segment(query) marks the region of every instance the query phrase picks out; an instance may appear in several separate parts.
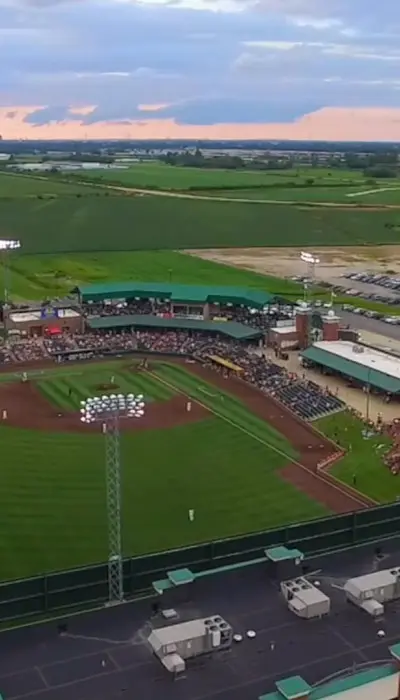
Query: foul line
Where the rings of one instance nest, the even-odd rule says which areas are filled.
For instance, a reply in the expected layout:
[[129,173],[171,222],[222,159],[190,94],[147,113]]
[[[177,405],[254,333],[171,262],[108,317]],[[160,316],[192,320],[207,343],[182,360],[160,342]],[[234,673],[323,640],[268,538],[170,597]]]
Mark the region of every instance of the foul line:
[[196,403],[203,408],[239,430],[251,438],[257,441],[266,447],[272,450],[281,456],[285,457],[290,463],[294,464],[321,483],[337,491],[355,503],[365,508],[365,502],[341,488],[340,486],[326,480],[286,453],[267,442],[239,424],[223,415],[213,408],[211,408],[194,397],[189,392],[185,391],[173,384],[155,374],[149,370],[144,371],[153,377],[157,381],[182,395],[188,396]]

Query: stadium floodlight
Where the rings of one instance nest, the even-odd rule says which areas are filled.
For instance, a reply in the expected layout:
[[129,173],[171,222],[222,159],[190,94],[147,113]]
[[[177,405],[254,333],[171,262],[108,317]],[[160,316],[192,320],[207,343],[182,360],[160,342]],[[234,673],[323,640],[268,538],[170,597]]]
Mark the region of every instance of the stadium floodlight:
[[21,245],[20,241],[16,240],[10,240],[0,239],[0,250],[3,251],[13,250],[17,249],[21,247]]
[[300,257],[302,261],[308,264],[312,265],[316,265],[320,263],[320,259],[313,255],[313,254],[302,251]]
[[88,398],[80,402],[80,421],[87,425],[98,424],[102,426],[106,444],[106,474],[107,496],[108,540],[108,576],[109,604],[115,604],[123,602],[124,598],[123,575],[123,560],[121,526],[121,471],[120,448],[120,434],[119,427],[120,419],[129,418],[138,419],[142,418],[145,412],[145,403],[143,395],[125,394],[120,393]]
[[7,280],[8,274],[7,255],[9,252],[20,248],[21,244],[19,240],[7,239],[0,239],[0,252],[2,255],[3,266],[4,288],[4,298],[3,300],[6,305],[8,302],[8,292],[9,288],[8,279]]

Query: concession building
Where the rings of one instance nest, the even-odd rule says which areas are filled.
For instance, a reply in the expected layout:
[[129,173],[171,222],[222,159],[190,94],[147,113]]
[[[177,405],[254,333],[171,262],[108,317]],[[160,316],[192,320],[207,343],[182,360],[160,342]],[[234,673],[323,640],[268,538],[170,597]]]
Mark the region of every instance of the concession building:
[[365,345],[342,340],[334,341],[320,341],[315,343],[301,352],[302,361],[306,366],[319,367],[325,374],[335,374],[346,378],[358,385],[371,387],[377,391],[392,395],[400,395],[400,362],[399,357]]

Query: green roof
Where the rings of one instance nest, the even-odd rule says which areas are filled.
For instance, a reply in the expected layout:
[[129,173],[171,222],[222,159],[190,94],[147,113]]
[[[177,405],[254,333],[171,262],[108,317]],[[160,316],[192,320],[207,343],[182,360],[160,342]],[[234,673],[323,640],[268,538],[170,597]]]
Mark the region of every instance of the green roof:
[[400,660],[400,643],[396,643],[398,644],[393,645],[390,647],[389,648],[390,653],[396,660]]
[[372,682],[377,681],[390,676],[397,672],[393,665],[386,665],[385,666],[377,667],[364,671],[339,679],[324,684],[319,688],[313,689],[309,696],[309,700],[322,700],[336,694],[355,689]]
[[101,330],[123,328],[137,328],[150,329],[155,328],[169,330],[192,330],[200,332],[213,333],[219,333],[228,336],[237,340],[247,340],[256,339],[262,337],[261,332],[239,323],[235,322],[225,322],[194,320],[192,319],[164,318],[150,315],[128,315],[124,316],[111,316],[89,319],[86,324],[93,330]]
[[178,586],[187,584],[192,583],[195,579],[195,575],[191,571],[191,570],[187,568],[179,569],[173,571],[167,572],[167,579],[171,582],[173,586]]
[[267,558],[271,561],[276,562],[287,560],[304,559],[304,554],[300,550],[287,548],[286,546],[280,546],[264,550]]
[[363,671],[325,683],[318,687],[311,688],[300,676],[296,676],[276,682],[276,690],[271,693],[260,696],[257,700],[293,700],[306,697],[309,700],[322,700],[346,691],[352,690],[382,679],[389,677],[397,672],[395,666],[390,664],[385,665],[373,668]]
[[388,375],[381,371],[366,367],[352,360],[340,357],[324,349],[311,346],[301,353],[302,357],[307,360],[323,366],[356,380],[361,383],[373,386],[383,391],[393,394],[400,393],[400,380]]
[[196,304],[215,303],[233,304],[238,305],[242,304],[249,307],[261,308],[279,301],[277,297],[265,291],[226,286],[203,286],[155,283],[126,282],[120,283],[100,284],[78,287],[79,294],[84,301],[95,301],[109,299],[117,299],[136,298],[147,299],[151,298],[166,299],[179,303],[192,303]]
[[287,700],[296,700],[299,698],[303,698],[309,694],[312,688],[299,676],[294,676],[283,680],[276,682],[276,687],[279,693]]

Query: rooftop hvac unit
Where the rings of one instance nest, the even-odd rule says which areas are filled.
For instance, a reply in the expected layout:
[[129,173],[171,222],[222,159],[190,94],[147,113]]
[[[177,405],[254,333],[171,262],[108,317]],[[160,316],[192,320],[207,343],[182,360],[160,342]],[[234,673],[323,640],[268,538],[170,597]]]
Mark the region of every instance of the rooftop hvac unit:
[[354,353],[358,354],[362,354],[364,351],[364,350],[363,346],[359,345],[353,345],[352,349]]
[[231,647],[233,636],[232,626],[219,616],[213,616],[205,619],[199,619],[164,627],[153,629],[148,638],[148,642],[153,652],[168,670],[176,672],[177,659],[168,659],[171,655],[178,656],[182,663],[187,659],[218,650],[227,649]]
[[281,591],[287,602],[289,610],[301,618],[308,619],[319,617],[329,614],[330,610],[330,598],[304,578],[291,581],[285,581],[281,583]]
[[350,579],[345,584],[344,589],[347,599],[354,604],[374,617],[383,613],[383,604],[400,598],[400,567],[391,569],[383,570]]

